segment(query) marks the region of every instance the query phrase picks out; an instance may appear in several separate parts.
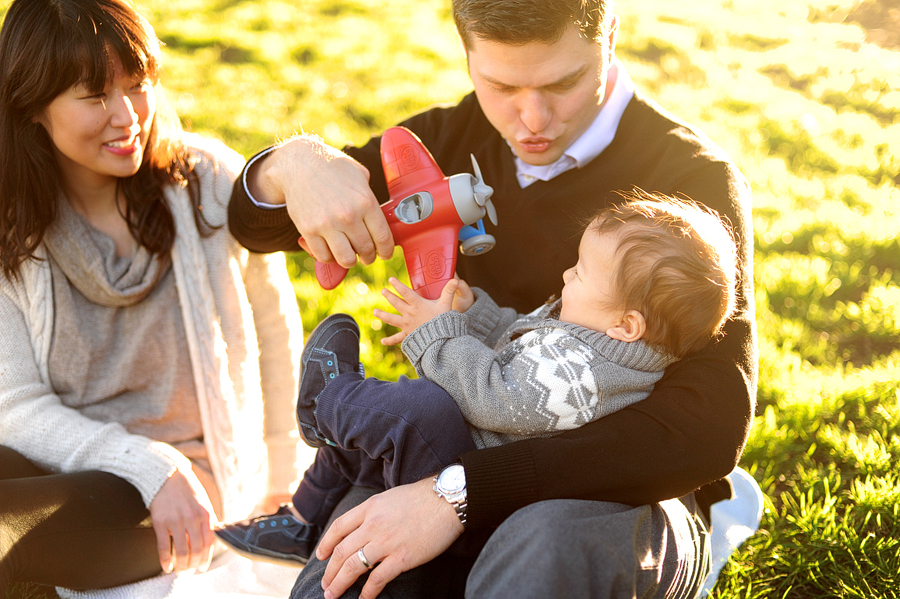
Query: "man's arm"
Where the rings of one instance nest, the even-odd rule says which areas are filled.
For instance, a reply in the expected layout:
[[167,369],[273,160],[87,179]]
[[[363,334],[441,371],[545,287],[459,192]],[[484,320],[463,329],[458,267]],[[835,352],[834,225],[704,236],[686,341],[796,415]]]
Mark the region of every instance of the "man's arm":
[[468,483],[469,526],[497,525],[519,508],[539,500],[558,498],[594,499],[640,505],[678,497],[727,475],[738,462],[754,414],[757,376],[757,354],[752,275],[753,269],[749,185],[731,164],[710,161],[705,167],[687,172],[675,185],[686,195],[713,208],[730,219],[739,242],[740,276],[737,314],[726,324],[724,337],[693,356],[672,365],[647,399],[578,429],[549,438],[532,439],[462,455]]
[[[715,356],[716,348],[711,346],[701,355],[671,365],[649,398],[594,422],[551,438],[536,438],[464,454],[462,460],[467,475],[470,525],[476,527],[498,524],[518,509],[536,501],[564,497],[593,499],[639,505],[681,496],[729,473],[737,463],[749,428],[753,402],[749,395],[750,379],[755,376],[755,370],[736,366],[728,360]],[[637,453],[624,468],[618,457],[623,447]],[[730,335],[742,324],[730,327]]]
[[[551,437],[526,440],[462,455],[468,486],[467,527],[472,529],[498,525],[517,508],[549,498],[575,498],[618,501],[636,505],[677,497],[726,475],[737,464],[752,419],[756,392],[756,344],[752,297],[752,243],[749,186],[732,165],[714,160],[697,169],[695,160],[699,152],[673,144],[674,149],[647,166],[642,162],[641,175],[634,180],[648,190],[672,194],[680,192],[719,211],[731,220],[741,241],[742,298],[739,312],[726,327],[726,337],[697,356],[672,365],[649,398],[583,427]],[[339,531],[334,526],[325,533],[318,550],[319,559],[331,556],[324,586],[337,598],[363,570],[354,552],[362,546],[372,562],[395,555],[402,557],[402,567],[393,559],[390,568],[372,570],[362,597],[371,598],[396,574],[425,562],[455,539],[459,532],[440,533],[459,521],[448,505],[426,509],[424,514],[405,508],[414,503],[425,506],[435,497],[428,480],[387,491],[351,511]],[[639,145],[635,152],[643,150],[644,137],[624,136],[619,142]],[[645,124],[648,109],[635,110],[635,123]],[[625,182],[615,188],[629,188]],[[418,548],[411,556],[409,547]]]
[[[541,500],[565,497],[618,501],[635,505],[683,495],[716,477],[711,472],[725,476],[736,464],[745,435],[748,418],[749,390],[755,380],[755,346],[741,344],[748,336],[737,331],[738,322],[728,332],[748,351],[737,370],[732,360],[712,358],[716,365],[712,369],[703,357],[689,358],[670,367],[672,380],[696,379],[705,381],[693,389],[680,383],[660,383],[666,390],[585,426],[553,437],[532,439],[468,453],[463,456],[467,483],[467,527],[472,529],[499,524],[516,509]],[[364,547],[367,558],[374,565],[360,597],[372,599],[398,574],[423,564],[445,551],[463,531],[453,507],[433,493],[430,479],[381,492],[341,517],[326,531],[316,551],[319,560],[329,559],[323,582],[326,597],[338,597],[366,571],[355,552]],[[640,472],[630,472],[608,456],[620,446],[645,448],[639,458],[647,464]],[[707,445],[736,448],[733,454],[699,458]],[[723,414],[714,398],[736,390],[737,396],[727,403]],[[721,427],[709,426],[704,411],[712,409],[719,413]],[[681,402],[674,411],[683,417],[661,421],[658,415],[674,413],[666,404],[671,401]],[[649,435],[636,440],[628,433],[616,434],[618,427],[625,431],[643,430]],[[691,449],[689,455],[673,457],[665,453],[679,447]],[[715,344],[702,353],[717,353]]]
[[[369,234],[361,233],[364,242],[367,237],[376,250],[359,258],[365,263],[376,256],[389,257],[393,250],[393,240],[382,213],[375,214],[372,202],[385,203],[389,197],[380,157],[380,136],[375,136],[359,147],[347,146],[340,152],[313,136],[298,136],[285,143],[268,148],[250,160],[235,184],[229,208],[229,226],[233,235],[244,247],[256,252],[297,251],[300,234],[304,232],[304,239],[313,235],[315,231],[305,227],[304,202],[313,202],[311,214],[324,212],[336,231],[339,227],[337,207],[349,205],[350,209],[345,214],[353,215],[351,221],[365,223]],[[460,117],[452,107],[436,107],[415,115],[400,124],[412,130],[430,150],[448,143],[446,137],[467,121],[471,106]],[[297,191],[306,185],[309,190],[296,193],[282,189],[281,179],[298,183]],[[288,210],[259,208],[260,201],[270,207],[287,203]],[[343,197],[346,188],[352,189],[351,196]],[[464,152],[465,164],[469,164],[469,154]],[[490,127],[482,116],[484,129]],[[474,104],[474,97],[467,104]]]
[[[348,268],[354,265],[358,257],[365,264],[371,263],[377,255],[385,259],[392,256],[394,245],[390,229],[368,184],[369,174],[367,169],[345,154],[312,137],[300,136],[279,145],[252,159],[236,182],[229,208],[230,231],[242,245],[256,251],[295,250],[301,245],[318,260],[325,262],[335,261]],[[270,208],[284,205],[287,215],[279,208]],[[304,240],[298,245],[298,239],[301,234]],[[269,207],[259,207],[259,202]]]

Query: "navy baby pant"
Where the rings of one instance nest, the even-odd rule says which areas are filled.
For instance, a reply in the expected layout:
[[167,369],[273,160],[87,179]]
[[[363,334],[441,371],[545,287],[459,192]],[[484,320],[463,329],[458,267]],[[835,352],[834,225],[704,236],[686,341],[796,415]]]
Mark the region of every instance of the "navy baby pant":
[[363,377],[356,373],[347,373],[337,377],[327,385],[318,398],[315,416],[318,431],[338,445],[320,448],[313,463],[305,473],[293,497],[293,504],[303,517],[312,523],[324,526],[336,505],[351,486],[369,487],[381,490],[417,481],[433,475],[447,465],[456,462],[461,454],[475,449],[468,427],[452,397],[441,387],[429,380],[401,377],[396,383]]

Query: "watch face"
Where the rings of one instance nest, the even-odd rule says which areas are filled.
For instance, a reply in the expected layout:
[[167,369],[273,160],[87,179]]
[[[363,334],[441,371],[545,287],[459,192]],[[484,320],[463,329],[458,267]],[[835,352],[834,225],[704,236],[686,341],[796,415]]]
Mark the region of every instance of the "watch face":
[[465,468],[460,464],[454,464],[444,469],[440,474],[437,482],[440,490],[445,493],[458,493],[466,487]]

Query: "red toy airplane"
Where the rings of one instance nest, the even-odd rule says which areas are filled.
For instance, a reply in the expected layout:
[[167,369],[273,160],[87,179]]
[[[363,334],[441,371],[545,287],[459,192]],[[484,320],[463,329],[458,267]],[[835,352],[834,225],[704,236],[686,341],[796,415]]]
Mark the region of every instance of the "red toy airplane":
[[[381,157],[391,200],[381,206],[392,232],[395,243],[402,248],[412,288],[427,299],[436,299],[455,272],[457,240],[463,239],[460,249],[465,255],[475,255],[493,248],[494,238],[485,233],[481,220],[486,214],[493,224],[497,224],[496,210],[490,200],[493,190],[483,182],[477,162],[472,158],[475,176],[465,173],[445,177],[430,153],[412,132],[402,127],[393,127],[385,132],[381,141]],[[335,263],[324,263],[316,261],[316,276],[323,289],[334,289],[345,277],[347,270]]]

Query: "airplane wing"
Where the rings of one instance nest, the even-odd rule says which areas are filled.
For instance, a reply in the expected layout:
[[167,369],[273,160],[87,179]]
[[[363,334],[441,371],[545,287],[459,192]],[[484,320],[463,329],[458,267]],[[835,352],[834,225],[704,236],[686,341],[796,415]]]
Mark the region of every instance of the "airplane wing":
[[418,137],[404,127],[393,127],[384,132],[381,142],[382,163],[391,200],[402,199],[425,188],[430,183],[443,180],[444,175],[432,156]]
[[446,226],[430,230],[403,245],[404,257],[412,288],[416,290],[420,295],[429,299],[437,299],[446,283],[454,276],[457,254],[458,238],[458,228]]

